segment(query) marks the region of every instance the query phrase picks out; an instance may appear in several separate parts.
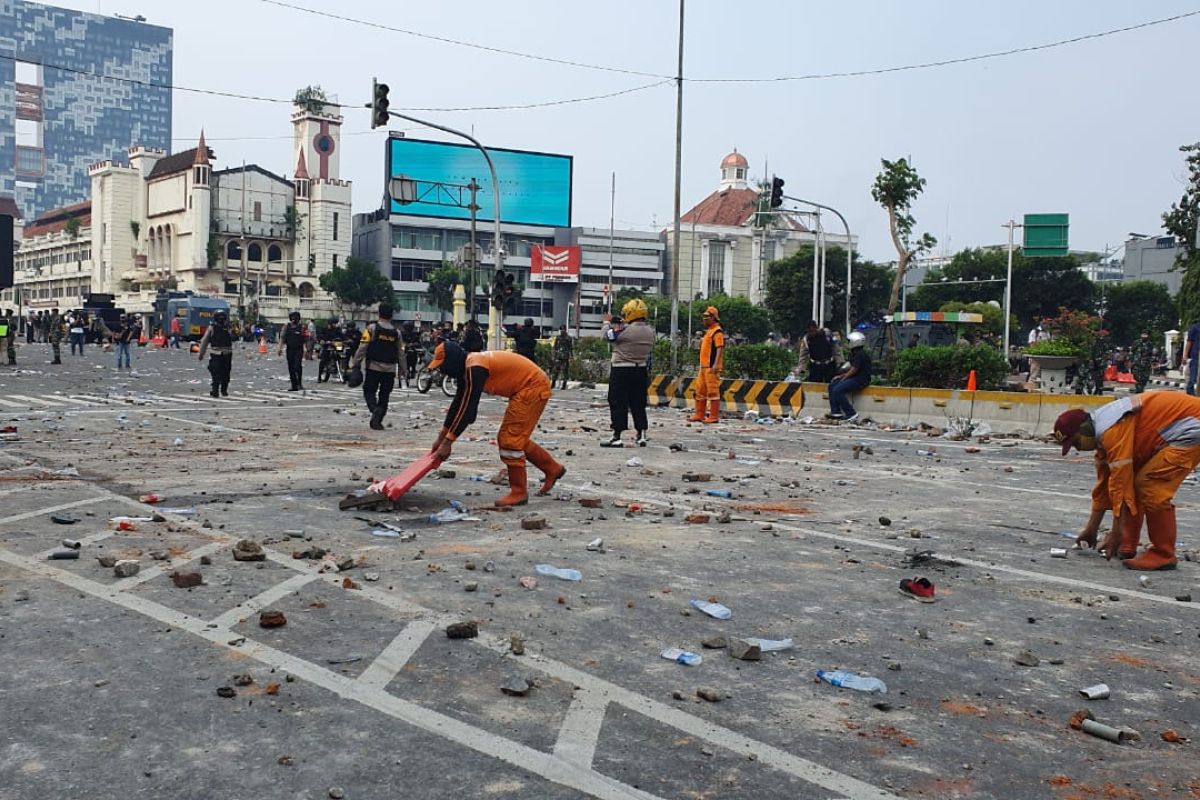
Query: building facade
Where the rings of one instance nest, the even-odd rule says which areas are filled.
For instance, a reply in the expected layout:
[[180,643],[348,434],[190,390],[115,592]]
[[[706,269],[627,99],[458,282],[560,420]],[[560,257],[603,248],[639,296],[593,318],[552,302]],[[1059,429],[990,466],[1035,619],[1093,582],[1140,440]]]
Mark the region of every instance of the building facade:
[[[580,246],[581,264],[578,298],[562,296],[556,299],[556,312],[569,303],[579,303],[579,320],[556,314],[555,323],[578,329],[582,335],[599,335],[603,315],[609,306],[610,299],[624,288],[636,288],[649,295],[661,293],[663,274],[663,257],[666,245],[659,234],[628,230],[577,227],[568,229],[560,229],[556,235],[556,244]],[[566,293],[573,295],[576,288],[574,284],[564,284]],[[620,309],[614,309],[614,313],[620,314]]]
[[1122,269],[1124,281],[1139,280],[1150,280],[1165,285],[1173,296],[1178,293],[1184,272],[1173,269],[1181,249],[1178,242],[1173,236],[1165,235],[1161,236],[1132,238],[1126,241]]
[[99,161],[121,159],[133,141],[165,151],[171,142],[173,31],[141,21],[108,17],[17,0],[0,1],[0,193],[13,195],[27,221],[51,209],[63,208],[87,198],[90,188],[88,166]]
[[[817,229],[811,215],[788,211],[770,213],[764,226],[756,226],[759,207],[759,191],[748,184],[749,164],[746,158],[735,150],[722,160],[720,166],[721,179],[719,188],[682,216],[679,242],[675,241],[673,228],[665,232],[667,270],[671,269],[677,251],[679,260],[679,295],[681,299],[698,299],[720,294],[746,297],[756,304],[765,299],[767,267],[772,261],[788,257],[805,245],[813,245],[821,237],[827,246],[847,247],[846,234]],[[827,215],[821,218],[824,225],[836,224],[836,220]],[[851,237],[849,246],[856,247],[857,238]]]

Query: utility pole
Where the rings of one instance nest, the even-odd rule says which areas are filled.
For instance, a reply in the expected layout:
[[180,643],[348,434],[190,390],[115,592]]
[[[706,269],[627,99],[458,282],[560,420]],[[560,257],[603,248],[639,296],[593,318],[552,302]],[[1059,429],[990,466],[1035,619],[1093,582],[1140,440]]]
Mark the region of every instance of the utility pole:
[[670,314],[671,366],[673,372],[678,366],[678,329],[679,255],[681,228],[681,188],[683,85],[684,27],[685,0],[679,0],[678,61],[676,80],[677,88],[674,193],[674,233],[671,271]]
[[614,247],[615,225],[615,170],[612,174],[612,178],[610,202],[610,226],[609,249],[609,260],[608,281],[609,293],[608,314],[612,312],[613,285],[614,271]]
[[1014,229],[1024,226],[1010,219],[1010,221],[1001,226],[1008,229],[1007,264],[1007,270],[1004,303],[1004,325],[1003,354],[1007,359],[1010,345],[1011,292],[1014,244]]
[[847,259],[846,268],[846,310],[845,333],[848,337],[852,327],[850,316],[851,295],[853,260],[853,248],[850,229],[844,216],[834,208],[811,201],[789,196],[785,199],[834,213],[842,223],[845,231]]
[[469,207],[470,215],[470,276],[468,296],[470,319],[476,322],[476,302],[478,261],[476,248],[477,214],[479,207],[477,203],[477,193],[480,187],[473,177],[467,187],[470,192],[470,203]]

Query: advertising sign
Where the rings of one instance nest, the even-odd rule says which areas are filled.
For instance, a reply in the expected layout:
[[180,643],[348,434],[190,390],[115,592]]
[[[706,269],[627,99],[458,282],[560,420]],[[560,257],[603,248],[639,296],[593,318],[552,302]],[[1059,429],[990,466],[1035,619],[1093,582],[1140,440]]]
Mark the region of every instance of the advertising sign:
[[580,246],[546,246],[536,246],[531,249],[531,271],[530,278],[532,282],[553,283],[579,283],[581,252]]
[[[563,227],[571,227],[572,156],[494,148],[489,148],[488,153],[494,163],[500,186],[500,221],[505,223]],[[386,144],[387,151],[385,187],[394,178],[403,176],[419,182],[467,185],[473,178],[481,188],[477,194],[478,222],[493,222],[495,213],[490,171],[482,154],[475,146],[405,138],[389,138]],[[426,202],[400,203],[390,201],[390,213],[397,214],[469,220],[470,213],[467,207]]]

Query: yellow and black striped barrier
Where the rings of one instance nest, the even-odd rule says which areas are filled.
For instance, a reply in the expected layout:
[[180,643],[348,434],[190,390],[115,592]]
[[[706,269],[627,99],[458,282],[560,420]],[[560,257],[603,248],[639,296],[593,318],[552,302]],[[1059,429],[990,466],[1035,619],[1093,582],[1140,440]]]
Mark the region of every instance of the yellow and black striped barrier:
[[[755,380],[732,379],[721,381],[720,392],[722,411],[731,412],[754,411],[761,415],[778,417],[798,414],[803,409],[804,399],[802,384],[798,382],[778,382]],[[662,375],[651,376],[647,402],[653,405],[672,405],[679,408],[690,408],[694,406],[696,378],[690,377],[672,379]],[[672,393],[664,399],[667,392]]]

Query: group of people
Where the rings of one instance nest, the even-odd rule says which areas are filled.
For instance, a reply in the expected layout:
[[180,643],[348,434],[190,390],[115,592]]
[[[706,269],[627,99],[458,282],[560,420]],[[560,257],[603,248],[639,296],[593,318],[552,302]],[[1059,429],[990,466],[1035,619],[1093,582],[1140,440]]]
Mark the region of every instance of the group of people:
[[[131,369],[130,346],[141,342],[143,330],[140,320],[134,315],[121,315],[114,326],[110,326],[98,315],[91,315],[81,310],[69,310],[64,314],[53,308],[50,312],[30,312],[25,321],[26,344],[47,343],[51,345],[53,365],[61,365],[61,343],[65,337],[69,342],[71,355],[84,356],[84,348],[90,334],[92,341],[110,344],[117,354],[117,368]],[[0,338],[4,343],[8,366],[16,365],[16,340],[20,321],[9,308],[0,319]]]
[[804,334],[798,342],[798,364],[794,371],[797,376],[807,374],[807,381],[828,384],[830,411],[825,417],[835,422],[856,423],[860,418],[851,401],[852,394],[870,385],[872,373],[872,359],[866,347],[866,337],[861,331],[852,331],[846,338],[847,354],[844,362],[835,336],[814,321],[809,321]]

